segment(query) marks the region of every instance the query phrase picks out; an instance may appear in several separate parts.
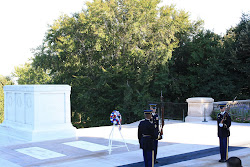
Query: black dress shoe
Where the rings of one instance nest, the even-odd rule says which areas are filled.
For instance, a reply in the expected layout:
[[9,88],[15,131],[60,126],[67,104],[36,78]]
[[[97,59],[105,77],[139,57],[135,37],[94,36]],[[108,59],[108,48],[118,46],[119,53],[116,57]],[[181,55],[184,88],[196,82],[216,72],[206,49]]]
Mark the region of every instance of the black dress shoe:
[[223,162],[222,163],[227,161],[223,159],[220,159],[219,162]]

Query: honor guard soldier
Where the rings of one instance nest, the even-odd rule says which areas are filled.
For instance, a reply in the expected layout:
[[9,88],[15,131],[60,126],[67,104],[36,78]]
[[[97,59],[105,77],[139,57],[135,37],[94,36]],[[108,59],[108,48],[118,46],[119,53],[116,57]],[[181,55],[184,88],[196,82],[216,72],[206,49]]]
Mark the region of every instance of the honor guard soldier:
[[157,108],[157,104],[149,104],[150,108],[151,111],[152,109],[152,117],[155,130],[155,135],[158,136],[156,141],[155,139],[154,151],[155,155],[154,153],[154,158],[155,162],[153,163],[158,163],[158,161],[156,159],[158,147],[158,140],[161,139],[159,128],[159,118],[157,113],[156,112]]
[[219,104],[220,110],[220,112],[217,117],[218,135],[220,143],[220,150],[221,160],[220,158],[219,162],[226,162],[228,158],[228,152],[229,140],[230,132],[229,128],[231,125],[231,118],[228,112],[224,111],[226,110],[226,104]]
[[152,110],[144,110],[145,120],[141,121],[138,127],[138,139],[140,144],[140,148],[143,149],[143,154],[145,167],[153,167],[154,165],[154,142],[157,137],[155,134],[155,130],[153,122],[151,121],[152,119]]

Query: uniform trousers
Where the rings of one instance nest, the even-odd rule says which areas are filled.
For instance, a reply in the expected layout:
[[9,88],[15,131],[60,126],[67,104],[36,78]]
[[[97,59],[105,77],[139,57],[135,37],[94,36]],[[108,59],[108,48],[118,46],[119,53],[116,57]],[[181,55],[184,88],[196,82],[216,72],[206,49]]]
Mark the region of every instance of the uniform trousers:
[[153,167],[154,165],[154,150],[143,150],[143,155],[144,159],[145,167]]
[[229,138],[227,137],[219,137],[220,143],[220,149],[221,159],[223,160],[227,160],[228,158],[228,150]]
[[158,146],[158,140],[155,140],[154,143],[154,161],[156,161],[157,152]]

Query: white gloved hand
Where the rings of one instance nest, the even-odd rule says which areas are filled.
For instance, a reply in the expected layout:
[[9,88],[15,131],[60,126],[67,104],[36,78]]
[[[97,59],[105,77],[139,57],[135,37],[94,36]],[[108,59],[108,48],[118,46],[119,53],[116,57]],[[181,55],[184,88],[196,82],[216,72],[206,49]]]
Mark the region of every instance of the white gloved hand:
[[221,123],[218,125],[221,127],[223,127],[223,124]]

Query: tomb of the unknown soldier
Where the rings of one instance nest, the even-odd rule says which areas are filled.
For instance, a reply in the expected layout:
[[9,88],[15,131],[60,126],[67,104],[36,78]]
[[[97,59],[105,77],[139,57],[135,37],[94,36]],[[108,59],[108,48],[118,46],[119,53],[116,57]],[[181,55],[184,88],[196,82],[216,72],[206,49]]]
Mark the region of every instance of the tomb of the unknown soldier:
[[[144,161],[143,156],[138,141],[138,129],[139,121],[128,124],[112,124],[105,126],[75,129],[71,122],[71,104],[70,100],[71,88],[69,85],[9,85],[4,87],[4,120],[0,127],[0,167],[86,167],[92,166],[97,167],[144,167]],[[152,166],[159,167],[226,167],[226,163],[219,163],[220,152],[219,147],[219,140],[217,136],[217,121],[211,119],[210,114],[219,102],[214,102],[214,99],[209,97],[193,97],[187,99],[188,111],[188,115],[184,121],[178,120],[165,119],[164,134],[163,139],[159,140],[157,157],[158,163]],[[244,167],[250,167],[250,123],[242,123],[232,122],[230,129],[231,133],[229,143],[229,157],[235,156],[240,158]],[[121,110],[119,114],[123,114]]]
[[75,137],[76,133],[74,128],[71,123],[70,97],[71,87],[68,85],[10,85],[4,86],[5,102],[5,117],[4,121],[0,126],[0,132],[1,134],[18,138],[29,141],[39,141],[55,139],[64,138]]

